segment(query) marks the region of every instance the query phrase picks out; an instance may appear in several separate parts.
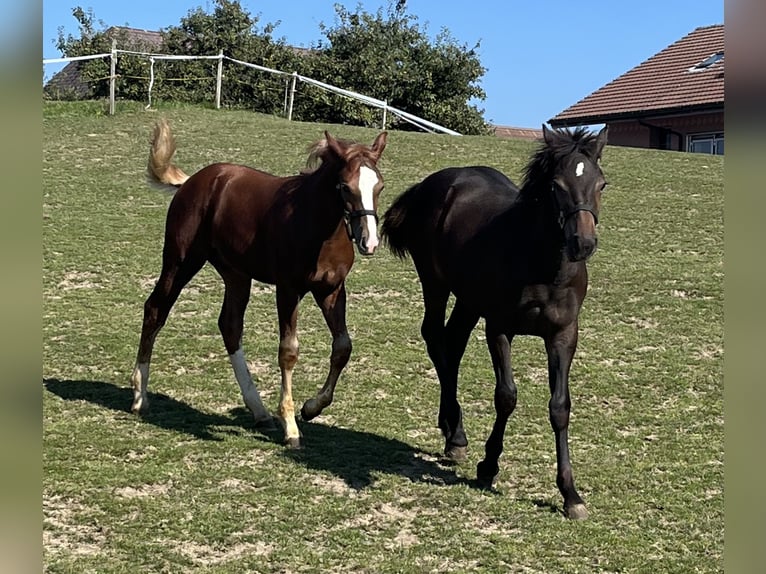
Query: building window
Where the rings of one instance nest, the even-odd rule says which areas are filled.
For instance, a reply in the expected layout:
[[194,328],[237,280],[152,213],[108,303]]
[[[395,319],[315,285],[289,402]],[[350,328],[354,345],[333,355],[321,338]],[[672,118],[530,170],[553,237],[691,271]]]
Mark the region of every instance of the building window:
[[712,133],[710,134],[695,134],[688,137],[687,151],[694,153],[703,153],[719,155],[724,155],[724,133]]
[[724,53],[722,50],[711,55],[704,60],[695,65],[688,69],[689,72],[695,72],[704,70],[709,68],[718,62],[724,59]]

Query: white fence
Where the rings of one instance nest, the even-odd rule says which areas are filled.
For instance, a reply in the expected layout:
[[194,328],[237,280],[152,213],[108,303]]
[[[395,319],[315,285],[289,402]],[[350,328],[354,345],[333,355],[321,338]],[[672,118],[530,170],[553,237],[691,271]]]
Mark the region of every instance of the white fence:
[[79,57],[43,59],[43,65],[101,58],[110,58],[110,66],[109,113],[114,115],[115,107],[116,63],[119,54],[128,54],[147,58],[150,63],[150,74],[147,92],[148,96],[147,110],[152,104],[152,91],[154,83],[154,63],[159,60],[218,60],[216,79],[215,107],[220,108],[224,60],[267,73],[283,76],[289,81],[289,88],[285,93],[284,111],[288,120],[292,120],[293,106],[297,83],[299,81],[382,110],[382,125],[385,130],[387,115],[389,113],[419,128],[429,132],[439,132],[451,135],[462,135],[457,132],[391,106],[385,101],[360,94],[300,75],[295,72],[290,73],[234,59],[224,55],[222,51],[217,55],[203,56],[169,55],[117,49],[113,44],[112,52]]

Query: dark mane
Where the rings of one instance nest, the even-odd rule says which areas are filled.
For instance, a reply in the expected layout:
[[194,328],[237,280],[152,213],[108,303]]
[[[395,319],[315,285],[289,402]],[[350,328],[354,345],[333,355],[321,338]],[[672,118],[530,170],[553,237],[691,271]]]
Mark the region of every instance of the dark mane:
[[553,136],[550,142],[543,140],[535,153],[525,168],[522,186],[522,190],[538,188],[540,184],[548,185],[554,167],[566,157],[578,152],[595,161],[599,158],[595,157],[597,147],[596,143],[598,135],[591,132],[586,127],[578,127],[574,129],[555,129],[550,132]]

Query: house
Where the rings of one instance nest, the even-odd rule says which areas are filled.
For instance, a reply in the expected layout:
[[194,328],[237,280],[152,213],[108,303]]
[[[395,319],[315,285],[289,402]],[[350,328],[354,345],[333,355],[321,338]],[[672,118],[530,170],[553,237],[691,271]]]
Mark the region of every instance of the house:
[[552,127],[605,124],[609,127],[609,144],[613,145],[719,154],[724,154],[724,24],[698,28],[650,58],[576,103],[549,120]]
[[[69,63],[46,82],[43,89],[46,96],[53,99],[69,99],[80,100],[92,97],[92,89],[88,82],[83,79],[80,71],[82,65],[82,61],[74,61]],[[109,27],[104,33],[107,38],[116,40],[119,48],[124,49],[155,50],[159,49],[162,43],[162,34],[159,32],[119,26],[121,27]]]
[[498,137],[507,138],[529,140],[541,140],[543,136],[542,129],[528,128],[523,128],[508,126],[502,126],[497,125],[492,126],[493,134]]

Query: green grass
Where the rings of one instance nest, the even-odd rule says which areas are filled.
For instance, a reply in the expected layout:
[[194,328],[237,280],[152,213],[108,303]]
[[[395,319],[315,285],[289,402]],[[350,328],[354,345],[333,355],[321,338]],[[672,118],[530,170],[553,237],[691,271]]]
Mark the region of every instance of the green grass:
[[[494,417],[492,372],[480,325],[472,337],[461,370],[460,397],[470,444],[469,462],[457,467],[443,465],[438,455],[444,445],[437,427],[438,383],[419,334],[423,305],[412,261],[401,262],[385,251],[356,262],[348,280],[348,321],[355,352],[340,381],[333,405],[313,423],[300,423],[307,448],[297,452],[283,449],[279,434],[258,433],[244,408],[216,325],[223,285],[208,266],[185,289],[156,343],[150,387],[152,410],[140,419],[128,413],[132,397],[129,382],[139,336],[143,303],[159,271],[164,219],[170,196],[146,186],[144,174],[151,126],[160,113],[169,118],[178,139],[177,163],[189,173],[217,160],[240,162],[286,176],[304,167],[307,146],[329,128],[334,135],[371,143],[376,130],[298,123],[252,113],[177,107],[150,113],[137,104],[121,104],[115,117],[106,115],[102,104],[48,103],[43,109],[43,511],[44,560],[46,572],[376,572],[723,572],[723,158],[607,146],[602,163],[610,184],[602,203],[599,250],[590,263],[590,289],[582,314],[580,344],[571,375],[573,409],[570,438],[576,481],[592,515],[584,523],[564,520],[555,480],[555,451],[548,419],[545,356],[539,339],[517,338],[513,348],[520,403],[509,424],[496,492],[484,492],[470,486]],[[534,144],[521,141],[392,132],[380,167],[386,182],[380,213],[404,189],[440,167],[486,163],[518,180]],[[274,410],[278,399],[277,330],[273,287],[254,284],[244,335],[246,353],[267,406]],[[300,356],[293,391],[298,406],[324,381],[331,342],[319,311],[308,298],[299,309]]]

